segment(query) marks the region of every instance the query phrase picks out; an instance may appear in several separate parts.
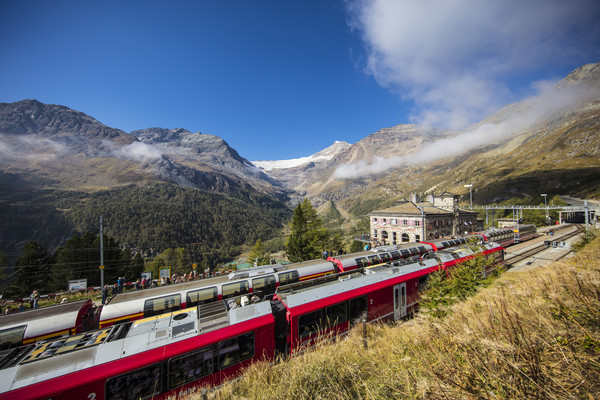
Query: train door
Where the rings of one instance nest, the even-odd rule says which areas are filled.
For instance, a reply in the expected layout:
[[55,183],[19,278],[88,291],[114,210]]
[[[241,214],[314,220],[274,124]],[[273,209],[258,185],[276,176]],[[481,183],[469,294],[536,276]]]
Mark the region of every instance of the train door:
[[406,317],[407,313],[406,288],[406,283],[402,283],[393,287],[394,307],[394,320],[398,320],[402,318]]

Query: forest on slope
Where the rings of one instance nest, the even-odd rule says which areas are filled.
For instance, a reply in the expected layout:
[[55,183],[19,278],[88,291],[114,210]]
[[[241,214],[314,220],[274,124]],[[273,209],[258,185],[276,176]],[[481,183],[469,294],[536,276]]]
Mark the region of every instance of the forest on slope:
[[[12,226],[11,237],[19,237],[22,243],[12,243],[13,247],[33,239],[51,251],[61,245],[75,233],[99,232],[99,217],[103,217],[104,232],[117,240],[122,245],[149,255],[155,254],[169,248],[186,247],[196,263],[205,268],[213,267],[217,264],[230,261],[241,252],[243,246],[254,244],[257,239],[267,240],[280,233],[282,227],[291,215],[291,210],[282,202],[267,195],[249,191],[226,194],[187,188],[166,184],[153,184],[142,187],[130,186],[90,193],[52,190],[25,190],[13,193],[6,207],[0,208],[0,212],[7,226]],[[17,252],[5,254],[12,260]],[[12,219],[26,222],[19,224],[11,223]],[[3,243],[3,248],[11,248],[11,243]]]

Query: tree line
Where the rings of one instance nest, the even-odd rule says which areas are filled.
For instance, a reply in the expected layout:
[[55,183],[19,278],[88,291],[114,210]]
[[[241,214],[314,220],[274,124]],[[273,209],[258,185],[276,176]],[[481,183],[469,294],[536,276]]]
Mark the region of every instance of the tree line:
[[[100,286],[100,236],[89,232],[82,235],[76,234],[68,240],[53,253],[35,241],[30,241],[26,243],[16,260],[14,268],[10,271],[7,262],[0,262],[1,275],[4,282],[11,282],[4,289],[4,297],[26,297],[34,290],[44,293],[58,292],[68,290],[68,280],[75,280],[86,279],[88,286]],[[133,254],[130,249],[121,249],[117,240],[104,234],[104,275],[105,283],[114,283],[120,275],[130,279],[137,279],[144,269],[144,261],[139,253]]]

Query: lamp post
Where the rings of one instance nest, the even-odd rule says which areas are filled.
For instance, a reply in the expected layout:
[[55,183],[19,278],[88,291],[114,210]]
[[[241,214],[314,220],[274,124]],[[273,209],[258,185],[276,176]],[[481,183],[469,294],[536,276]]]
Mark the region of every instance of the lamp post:
[[469,185],[464,185],[465,189],[467,187],[469,187],[470,191],[470,207],[472,210],[472,189],[473,185],[471,184],[467,184]]

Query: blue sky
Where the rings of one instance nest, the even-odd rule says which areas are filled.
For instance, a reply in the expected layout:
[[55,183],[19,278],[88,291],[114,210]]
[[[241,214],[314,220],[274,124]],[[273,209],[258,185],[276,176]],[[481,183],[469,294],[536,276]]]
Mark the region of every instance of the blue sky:
[[581,64],[600,61],[600,4],[594,0],[514,0],[330,1],[323,0],[253,1],[232,0],[224,1],[16,1],[0,0],[0,103],[32,98],[47,103],[64,105],[87,114],[112,127],[128,131],[149,127],[178,128],[218,135],[249,160],[287,159],[311,155],[338,140],[355,142],[384,127],[413,122],[441,127],[460,129],[490,114],[501,106],[534,94],[537,82],[560,79]]

